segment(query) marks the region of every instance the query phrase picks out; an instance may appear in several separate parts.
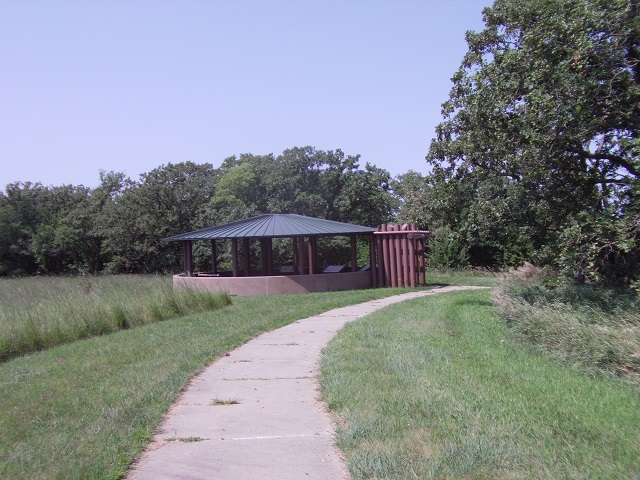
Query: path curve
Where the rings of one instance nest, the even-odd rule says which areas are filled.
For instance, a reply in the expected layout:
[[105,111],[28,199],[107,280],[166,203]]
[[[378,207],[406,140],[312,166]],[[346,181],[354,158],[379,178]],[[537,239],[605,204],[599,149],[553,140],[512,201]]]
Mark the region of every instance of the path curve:
[[163,420],[152,442],[127,475],[130,480],[156,480],[169,479],[192,480],[261,480],[265,479],[292,480],[306,479],[323,480],[349,479],[349,475],[333,442],[334,429],[325,407],[319,400],[317,378],[322,350],[344,324],[398,302],[434,294],[454,291],[487,288],[479,287],[449,286],[407,293],[340,308],[301,320],[259,336],[212,363],[192,380]]

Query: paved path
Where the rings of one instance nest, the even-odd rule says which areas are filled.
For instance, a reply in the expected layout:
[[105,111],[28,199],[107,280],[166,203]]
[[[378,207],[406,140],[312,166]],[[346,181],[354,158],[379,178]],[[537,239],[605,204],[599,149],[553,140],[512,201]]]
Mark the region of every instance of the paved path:
[[297,480],[301,479],[330,480],[349,479],[348,474],[333,443],[333,426],[323,404],[318,400],[317,381],[321,351],[344,324],[395,303],[436,293],[485,287],[440,287],[433,290],[412,292],[336,309],[298,321],[274,331],[260,335],[211,364],[194,378],[168,413],[149,447],[126,478],[138,480],[186,479],[245,480]]

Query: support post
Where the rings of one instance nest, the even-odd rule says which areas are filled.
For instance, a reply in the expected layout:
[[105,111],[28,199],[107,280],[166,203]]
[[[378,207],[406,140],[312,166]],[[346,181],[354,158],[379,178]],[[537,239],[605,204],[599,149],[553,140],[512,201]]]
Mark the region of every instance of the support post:
[[305,266],[306,262],[305,255],[305,242],[304,237],[299,237],[298,240],[298,250],[299,258],[298,263],[300,274],[300,275],[304,275],[305,273]]
[[426,238],[421,238],[418,245],[419,250],[418,253],[419,259],[418,257],[419,263],[419,281],[420,285],[424,285],[426,282],[426,274],[425,251],[425,244]]
[[[377,266],[378,272],[378,283],[380,287],[388,286],[388,283],[385,284],[384,256],[383,241],[382,235],[376,235],[377,250],[378,256],[378,262]],[[378,231],[381,231],[380,227]]]
[[316,263],[316,259],[315,237],[309,237],[308,242],[308,246],[309,268],[309,274],[313,276],[316,272],[317,265]]
[[244,267],[244,276],[249,277],[251,273],[250,251],[250,247],[249,238],[243,238],[243,245]]
[[295,275],[299,274],[298,255],[298,245],[297,238],[292,236],[293,263],[293,274]]
[[415,247],[416,239],[410,238],[412,239],[408,239],[408,243],[409,249],[408,253],[409,261],[410,285],[412,287],[416,287],[417,280],[416,267],[417,262],[416,251]]
[[351,240],[351,272],[356,272],[357,270],[357,242],[356,235],[352,235],[350,236]]
[[239,275],[238,256],[238,241],[235,237],[232,240],[232,273],[233,277],[238,277]]
[[218,273],[217,266],[217,247],[216,242],[215,240],[211,240],[211,270],[213,274],[217,274]]
[[184,270],[184,274],[187,278],[193,276],[193,270],[192,251],[192,240],[187,240],[183,242],[183,248]]
[[[397,282],[397,286],[401,287],[405,286],[403,282],[403,276],[401,244],[401,235],[394,235],[394,247],[396,254],[396,266]],[[397,224],[393,227],[395,231],[400,231],[400,226],[401,225]]]
[[273,239],[270,238],[266,239],[267,245],[267,274],[270,276],[274,275],[273,274],[273,249],[272,240]]
[[268,275],[267,270],[268,269],[267,264],[268,261],[267,246],[266,238],[262,238],[260,239],[260,243],[261,257],[260,255],[261,263],[261,275],[266,276],[264,275]]
[[[410,266],[412,258],[409,255],[409,242],[407,234],[403,233],[401,236],[401,249],[403,272],[403,285],[408,288],[411,284],[410,275]],[[408,225],[404,224],[401,230],[408,230]]]
[[[388,235],[388,240],[389,250],[390,272],[390,283],[391,287],[398,287],[397,265],[396,258],[396,247],[394,237],[394,235]],[[387,226],[388,231],[393,231],[396,229],[392,224]]]
[[369,254],[370,258],[369,262],[371,275],[371,281],[373,289],[378,287],[377,276],[378,268],[377,270],[376,251],[376,241],[373,234],[369,238]]

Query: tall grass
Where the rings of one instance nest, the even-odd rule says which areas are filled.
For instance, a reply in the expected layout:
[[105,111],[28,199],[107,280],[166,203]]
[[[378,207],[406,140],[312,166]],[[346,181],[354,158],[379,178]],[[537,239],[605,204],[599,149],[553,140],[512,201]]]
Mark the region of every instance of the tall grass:
[[633,292],[579,285],[568,285],[549,287],[541,280],[513,278],[494,291],[494,299],[499,308],[500,314],[513,333],[523,342],[546,354],[571,365],[595,372],[619,375],[640,385],[640,300]]
[[229,304],[231,299],[226,295],[187,290],[173,291],[170,278],[158,276],[143,276],[121,275],[98,277],[49,277],[0,280],[0,362],[10,358],[83,338],[112,333],[117,331],[164,320],[186,314],[216,309]]

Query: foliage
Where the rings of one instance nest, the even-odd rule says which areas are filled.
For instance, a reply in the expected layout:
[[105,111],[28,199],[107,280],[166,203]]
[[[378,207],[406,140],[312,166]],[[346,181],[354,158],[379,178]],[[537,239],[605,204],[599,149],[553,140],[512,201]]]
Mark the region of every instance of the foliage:
[[465,245],[457,239],[456,233],[449,228],[445,226],[435,230],[429,239],[428,264],[429,268],[440,269],[458,269],[467,267],[469,264],[469,256]]
[[562,231],[558,242],[560,250],[556,260],[559,268],[567,277],[575,281],[585,283],[619,283],[628,284],[633,280],[640,278],[640,214],[619,216],[580,212],[572,222]]
[[[611,242],[604,218],[630,225],[635,222],[623,217],[633,215],[639,201],[640,163],[638,136],[640,124],[640,5],[628,0],[498,0],[484,11],[485,30],[467,33],[468,51],[455,75],[449,100],[442,105],[444,120],[438,127],[427,158],[433,171],[425,178],[421,202],[431,229],[447,225],[466,241],[474,264],[501,266],[522,264],[523,260],[549,264],[564,263],[567,271],[580,270],[582,253],[570,249],[581,242],[571,231],[577,221],[595,221],[587,228],[589,235],[605,235],[592,241],[604,245]],[[600,255],[599,260],[582,264],[594,269],[582,277],[608,279],[601,269],[615,256]],[[636,245],[625,253],[628,263],[638,256]],[[628,268],[618,274],[632,273],[630,280],[638,278],[638,267]],[[560,260],[555,253],[566,251]]]
[[[245,154],[227,158],[218,169],[207,163],[199,165],[192,162],[164,165],[142,174],[136,182],[117,172],[100,172],[100,186],[92,189],[81,186],[47,187],[29,182],[10,184],[0,196],[0,220],[4,221],[0,234],[0,275],[79,272],[146,273],[180,271],[182,267],[181,246],[175,243],[163,243],[161,239],[177,234],[266,213],[294,213],[340,221],[373,226],[389,221],[395,208],[389,172],[368,164],[361,169],[358,156],[347,156],[341,151],[321,151],[311,147],[294,147],[277,156]],[[341,239],[328,239],[320,244],[320,256],[334,262],[348,256],[349,245]],[[210,263],[210,246],[204,242],[195,242],[194,256],[197,267],[208,271]],[[274,241],[274,263],[282,264],[292,260],[289,243]],[[222,243],[219,250],[221,268],[230,267],[230,246]]]
[[197,218],[202,208],[213,194],[216,172],[210,164],[197,165],[191,162],[163,165],[147,173],[140,175],[139,182],[130,183],[120,196],[103,211],[100,228],[105,237],[104,250],[109,259],[106,265],[106,271],[113,273],[150,273],[168,271],[176,271],[180,269],[180,245],[162,243],[162,239],[171,235],[195,230]]

